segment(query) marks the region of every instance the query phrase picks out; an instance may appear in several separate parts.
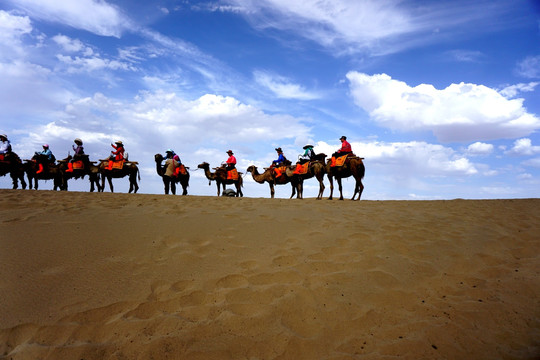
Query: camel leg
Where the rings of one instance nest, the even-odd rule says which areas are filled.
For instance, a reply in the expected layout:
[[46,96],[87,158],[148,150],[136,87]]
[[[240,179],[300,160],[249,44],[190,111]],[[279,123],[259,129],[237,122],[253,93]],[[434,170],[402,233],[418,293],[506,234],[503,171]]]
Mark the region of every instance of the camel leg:
[[336,177],[336,181],[337,181],[340,194],[340,199],[338,200],[344,200],[342,192],[342,178]]
[[325,187],[323,182],[322,179],[319,179],[319,193],[317,198],[318,200],[322,199]]
[[275,192],[274,188],[274,184],[270,182],[269,182],[271,197],[273,200]]
[[129,193],[134,192],[132,193],[137,193],[139,187],[137,183],[137,176],[135,172],[129,176],[130,186]]
[[188,186],[188,181],[181,181],[181,186],[182,184],[183,191],[182,195],[184,195],[184,196],[188,194],[187,190]]
[[243,197],[243,194],[241,190],[241,185],[240,181],[236,181],[238,182],[235,182],[236,192],[236,197]]
[[362,183],[361,179],[360,179],[356,181],[355,189],[355,193],[353,195],[352,200],[355,200],[356,193],[357,195],[358,193],[358,198],[357,200],[360,200],[364,187],[363,183]]
[[330,185],[330,195],[328,199],[328,200],[332,200],[333,198],[333,192],[334,188],[333,183],[333,177],[329,175],[328,174],[328,178]]
[[114,192],[112,180],[112,176],[108,176],[107,178],[109,185],[111,193],[112,192]]
[[217,190],[217,194],[218,198],[220,196],[220,192],[221,184],[217,179],[216,181]]

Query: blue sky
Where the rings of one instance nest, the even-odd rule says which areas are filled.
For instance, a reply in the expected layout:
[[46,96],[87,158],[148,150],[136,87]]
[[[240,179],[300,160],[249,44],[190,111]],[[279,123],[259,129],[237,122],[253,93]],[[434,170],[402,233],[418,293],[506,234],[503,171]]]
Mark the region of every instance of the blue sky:
[[[111,141],[122,140],[131,159],[141,163],[141,193],[163,193],[163,186],[155,170],[154,155],[172,147],[192,170],[203,160],[216,167],[227,158],[226,150],[233,149],[242,172],[252,163],[262,169],[276,159],[275,147],[282,147],[288,159],[295,160],[306,143],[315,144],[315,151],[330,154],[340,146],[339,137],[346,134],[355,153],[365,158],[366,170],[364,199],[378,200],[395,199],[512,198],[540,196],[540,3],[536,1],[481,1],[314,0],[298,1],[268,0],[188,1],[4,0],[0,3],[0,132],[7,134],[17,154],[26,159],[47,142],[58,159],[68,155],[74,138],[80,137],[92,159],[108,157]],[[210,186],[200,171],[191,171],[190,195],[215,195],[215,185]],[[251,197],[269,197],[268,186],[254,183],[247,175],[244,194]],[[305,197],[317,196],[318,185],[314,179],[305,183]],[[86,181],[71,182],[70,189],[85,191],[90,187]],[[114,181],[116,191],[128,191],[127,179]],[[276,191],[277,197],[289,197],[290,187],[281,185]],[[352,196],[353,180],[344,181],[345,196]],[[10,179],[2,177],[0,187],[10,188]],[[50,182],[41,185],[42,189],[53,188]]]

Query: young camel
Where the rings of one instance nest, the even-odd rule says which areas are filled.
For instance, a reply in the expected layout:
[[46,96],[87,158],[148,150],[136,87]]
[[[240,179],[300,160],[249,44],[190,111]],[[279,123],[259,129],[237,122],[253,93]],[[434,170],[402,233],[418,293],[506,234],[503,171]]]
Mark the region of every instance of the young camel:
[[[271,198],[274,198],[275,192],[274,185],[283,185],[291,182],[292,189],[292,193],[290,197],[291,199],[296,194],[299,186],[300,179],[298,175],[292,173],[292,170],[287,170],[286,174],[277,178],[274,178],[271,167],[267,169],[261,174],[259,173],[256,166],[252,165],[251,164],[245,172],[251,172],[253,179],[258,183],[262,184],[266,182],[269,184],[270,190]],[[296,198],[299,198],[298,194]]]
[[216,181],[217,189],[217,196],[220,196],[221,185],[224,192],[226,189],[226,185],[234,184],[236,191],[236,197],[244,197],[241,189],[243,186],[243,179],[240,172],[237,180],[227,179],[227,172],[225,168],[221,167],[217,168],[215,172],[211,172],[209,163],[204,162],[200,164],[199,163],[198,168],[203,169],[208,180],[212,181]]

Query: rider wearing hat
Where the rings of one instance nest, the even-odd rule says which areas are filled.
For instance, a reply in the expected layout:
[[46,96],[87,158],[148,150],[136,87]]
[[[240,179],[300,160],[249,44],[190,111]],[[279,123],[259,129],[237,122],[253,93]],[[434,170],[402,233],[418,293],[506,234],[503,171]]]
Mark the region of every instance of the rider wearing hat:
[[[35,155],[43,157],[42,158],[42,159],[46,158],[46,162],[50,163],[54,163],[54,156],[51,150],[50,149],[48,144],[45,144],[41,147],[43,147],[43,151],[39,152],[36,152]],[[38,161],[38,165],[39,169],[36,173],[38,174],[43,172],[44,168],[42,163]]]
[[228,150],[227,153],[229,156],[227,160],[226,161],[226,170],[231,170],[235,168],[237,161],[233,154],[233,152],[232,150]]
[[277,147],[279,148],[275,148],[275,149],[278,154],[278,158],[272,162],[272,166],[274,167],[278,167],[282,165],[287,160],[283,154],[281,147]]
[[342,144],[341,148],[334,153],[333,156],[341,156],[352,153],[352,149],[350,144],[347,140],[346,136],[342,136],[340,139],[340,140]]
[[303,147],[304,151],[305,150],[304,154],[300,156],[299,161],[300,164],[304,164],[306,162],[313,160],[314,156],[315,158],[315,153],[313,149],[313,145],[309,144],[308,144]]
[[72,159],[67,163],[68,167],[67,172],[73,172],[73,161],[75,161],[79,160],[83,158],[84,152],[83,143],[81,139],[77,137],[74,141],[74,142],[77,146],[72,145],[72,149],[74,150],[74,155]]
[[111,151],[111,156],[109,159],[108,169],[112,171],[113,165],[113,161],[122,161],[125,159],[124,156],[125,149],[124,148],[122,141],[118,140],[113,145],[111,142],[111,146],[116,150]]

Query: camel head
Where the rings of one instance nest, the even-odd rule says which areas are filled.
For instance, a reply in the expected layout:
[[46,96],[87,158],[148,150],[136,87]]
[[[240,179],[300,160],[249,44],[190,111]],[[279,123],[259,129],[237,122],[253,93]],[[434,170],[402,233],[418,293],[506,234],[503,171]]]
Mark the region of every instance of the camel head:
[[202,163],[197,166],[197,167],[201,169],[209,170],[209,163],[205,162]]
[[156,163],[161,163],[163,160],[163,155],[162,155],[158,153],[159,154],[155,154],[155,159]]

